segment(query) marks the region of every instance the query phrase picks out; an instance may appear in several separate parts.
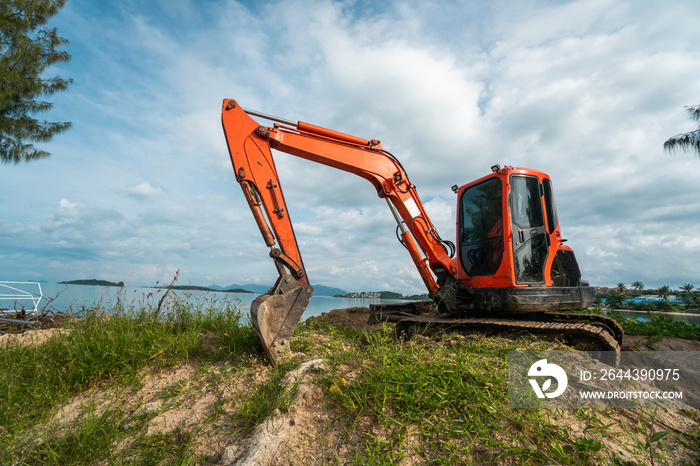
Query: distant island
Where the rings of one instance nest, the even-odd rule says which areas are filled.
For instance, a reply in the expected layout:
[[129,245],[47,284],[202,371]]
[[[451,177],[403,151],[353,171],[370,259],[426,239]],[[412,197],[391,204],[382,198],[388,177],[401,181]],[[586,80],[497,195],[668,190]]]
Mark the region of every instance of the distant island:
[[[216,291],[241,292],[250,292],[258,294],[264,294],[268,292],[272,285],[273,284],[257,284],[249,283],[247,284],[231,284],[225,287],[214,284],[207,285],[206,287]],[[314,290],[314,296],[334,297],[334,295],[346,292],[347,291],[339,288],[326,286],[314,283],[312,283]]]
[[122,281],[116,283],[111,281],[92,279],[83,280],[61,281],[57,283],[61,284],[78,285],[100,286],[104,286],[111,287],[111,286],[118,287],[126,287],[125,283]]
[[403,295],[399,293],[390,291],[378,291],[376,292],[348,292],[334,295],[334,297],[347,298],[374,299],[384,299],[407,300],[426,300],[430,298],[427,294],[407,295]]
[[167,289],[169,288],[174,290],[195,291],[216,292],[235,293],[255,293],[255,292],[243,289],[238,288],[226,289],[216,289],[208,287],[203,286],[187,285],[175,285],[170,287],[166,286],[156,286],[152,288],[161,289]]

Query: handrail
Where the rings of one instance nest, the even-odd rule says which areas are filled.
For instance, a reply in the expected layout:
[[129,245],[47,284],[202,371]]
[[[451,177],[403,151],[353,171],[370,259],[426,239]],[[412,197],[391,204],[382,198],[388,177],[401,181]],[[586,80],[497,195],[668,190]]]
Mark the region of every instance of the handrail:
[[[28,310],[22,308],[28,315],[38,315],[38,306],[43,296],[40,282],[0,281],[0,313],[3,314],[8,311],[17,314],[18,310],[14,309],[10,310],[8,306],[7,310],[2,306],[3,302],[12,301],[17,305],[17,301],[31,301],[32,309]],[[36,285],[38,288],[38,295],[34,292],[19,288],[14,285]],[[0,318],[1,322],[21,323],[25,324],[34,323],[15,319]]]

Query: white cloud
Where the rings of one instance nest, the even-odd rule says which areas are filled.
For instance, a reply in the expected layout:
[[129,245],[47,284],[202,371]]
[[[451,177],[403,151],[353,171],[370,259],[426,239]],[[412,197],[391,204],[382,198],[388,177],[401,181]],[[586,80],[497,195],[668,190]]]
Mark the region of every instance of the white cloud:
[[596,246],[587,248],[586,254],[593,257],[597,259],[609,257],[618,257],[617,253],[610,251],[606,251]]
[[142,200],[149,198],[154,197],[158,195],[162,192],[162,189],[158,187],[154,187],[148,182],[143,182],[137,185],[129,187],[124,190],[127,196],[137,199]]
[[62,212],[69,213],[76,213],[80,206],[81,208],[80,204],[75,203],[71,203],[70,201],[64,198],[62,198],[59,202],[59,208]]

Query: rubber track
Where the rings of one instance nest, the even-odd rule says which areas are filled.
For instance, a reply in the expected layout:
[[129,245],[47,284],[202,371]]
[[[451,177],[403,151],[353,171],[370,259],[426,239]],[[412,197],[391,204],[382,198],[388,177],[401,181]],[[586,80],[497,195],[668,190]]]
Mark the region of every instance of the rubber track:
[[558,313],[546,312],[545,316],[556,321],[569,323],[574,322],[582,323],[593,322],[602,325],[611,332],[615,340],[622,346],[623,330],[621,324],[612,318],[611,317],[595,314],[565,313]]
[[576,322],[569,323],[555,322],[540,322],[528,320],[520,321],[510,319],[482,318],[446,319],[417,316],[413,317],[406,317],[397,322],[397,330],[398,334],[405,333],[410,329],[419,332],[431,329],[438,329],[446,331],[477,331],[489,334],[499,334],[511,332],[530,334],[551,339],[569,340],[578,337],[587,337],[588,343],[594,343],[597,348],[586,351],[602,352],[615,352],[613,359],[605,362],[616,365],[619,360],[620,344],[607,330],[593,324]]

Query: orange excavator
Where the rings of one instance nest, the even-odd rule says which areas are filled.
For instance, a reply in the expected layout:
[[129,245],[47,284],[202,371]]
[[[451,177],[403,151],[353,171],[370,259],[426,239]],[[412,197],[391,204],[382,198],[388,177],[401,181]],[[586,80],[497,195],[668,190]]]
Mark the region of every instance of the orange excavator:
[[[583,280],[574,253],[562,238],[550,177],[541,171],[523,168],[492,166],[490,174],[463,186],[451,188],[457,195],[457,243],[443,240],[432,223],[412,183],[398,159],[384,149],[377,139],[364,139],[300,121],[291,121],[242,108],[234,99],[223,101],[222,123],[234,171],[279,274],[279,278],[269,292],[256,298],[251,305],[251,320],[264,349],[273,365],[289,351],[289,341],[314,291],[306,273],[273,157],[272,149],[352,173],[370,181],[380,198],[385,199],[397,223],[397,236],[408,252],[428,290],[431,301],[423,301],[371,306],[371,322],[395,322],[398,334],[408,336],[417,331],[448,329],[453,331],[516,334],[525,333],[564,341],[581,350],[619,353],[623,330],[617,322],[605,316],[562,312],[587,308],[594,301],[594,289]],[[273,122],[272,126],[260,125],[252,116]]]

